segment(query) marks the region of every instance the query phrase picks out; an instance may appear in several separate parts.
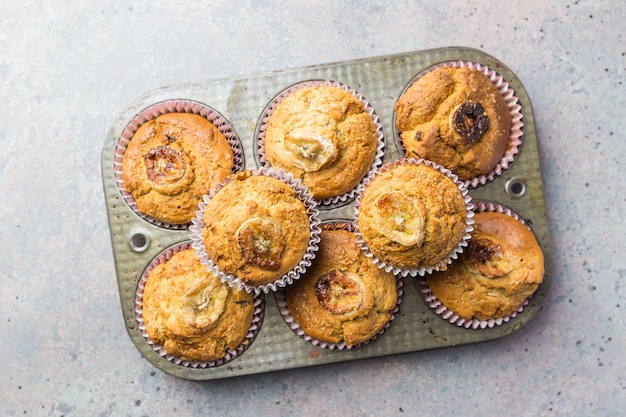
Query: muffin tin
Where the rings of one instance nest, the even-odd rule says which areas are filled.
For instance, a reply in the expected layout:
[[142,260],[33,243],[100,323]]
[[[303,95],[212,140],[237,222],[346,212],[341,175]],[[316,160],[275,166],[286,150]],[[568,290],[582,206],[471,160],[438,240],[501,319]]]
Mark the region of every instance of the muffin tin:
[[[533,112],[528,94],[515,74],[497,59],[479,50],[460,47],[448,47],[298,68],[253,75],[170,86],[150,92],[131,103],[109,129],[102,152],[102,175],[123,318],[129,336],[145,359],[164,372],[189,380],[208,380],[376,357],[494,340],[514,332],[534,317],[541,308],[551,284],[552,256]],[[277,93],[292,85],[307,80],[334,80],[350,85],[366,96],[381,120],[385,137],[384,163],[402,156],[394,140],[393,107],[407,82],[423,70],[438,63],[456,60],[477,62],[496,70],[514,89],[521,105],[524,125],[521,149],[513,163],[499,176],[485,185],[470,189],[469,193],[474,200],[491,201],[511,208],[531,226],[544,252],[546,272],[543,283],[521,313],[506,323],[486,329],[469,329],[449,323],[428,306],[412,277],[405,277],[403,301],[392,325],[374,342],[353,349],[333,350],[313,345],[294,334],[280,314],[273,293],[265,294],[264,319],[255,341],[245,353],[222,366],[203,368],[188,367],[167,360],[154,351],[142,334],[136,317],[135,302],[137,287],[145,268],[165,249],[189,239],[189,229],[169,229],[147,221],[131,209],[119,190],[114,170],[116,144],[135,115],[154,104],[169,100],[186,100],[205,104],[218,111],[230,122],[240,139],[243,149],[242,160],[246,169],[260,169],[256,146],[256,135],[264,109]],[[352,219],[354,200],[320,209],[320,220]]]

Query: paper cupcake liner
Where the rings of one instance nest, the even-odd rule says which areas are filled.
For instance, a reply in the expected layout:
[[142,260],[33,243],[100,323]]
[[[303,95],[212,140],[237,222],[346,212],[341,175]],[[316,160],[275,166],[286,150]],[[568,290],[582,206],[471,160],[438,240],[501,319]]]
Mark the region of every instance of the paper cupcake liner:
[[[503,317],[486,320],[470,319],[465,319],[460,317],[452,311],[447,308],[432,292],[427,282],[423,277],[415,281],[419,291],[423,294],[425,301],[433,311],[452,324],[469,329],[479,329],[492,328],[508,322],[522,312],[534,295],[529,296],[519,308],[509,315]],[[477,213],[486,211],[503,213],[510,216],[519,221],[527,227],[532,230],[527,223],[519,215],[509,208],[496,203],[484,201],[475,202],[475,207],[474,211]]]
[[310,238],[307,250],[300,262],[295,267],[285,274],[272,282],[263,285],[255,286],[247,284],[234,274],[221,271],[217,265],[207,254],[204,245],[202,235],[204,213],[207,205],[219,190],[232,181],[232,177],[227,178],[224,182],[213,189],[203,199],[189,229],[191,233],[192,246],[196,251],[201,260],[213,274],[231,286],[258,294],[276,291],[280,288],[290,284],[301,276],[311,264],[319,247],[318,246],[320,239],[319,235],[321,231],[320,227],[319,212],[316,207],[316,203],[307,189],[299,180],[294,178],[290,173],[286,173],[282,170],[262,167],[258,170],[251,172],[255,175],[265,175],[283,181],[293,189],[307,210],[310,223]]
[[[387,272],[392,271],[397,275],[399,274],[404,277],[408,275],[414,277],[418,275],[423,276],[434,271],[445,270],[450,263],[457,258],[467,244],[470,237],[470,233],[473,229],[473,205],[472,200],[464,183],[460,181],[456,175],[446,168],[429,160],[410,158],[400,158],[384,165],[378,170],[367,177],[361,187],[354,206],[353,219],[356,229],[355,233],[358,239],[359,245],[379,268],[384,268]],[[405,164],[423,164],[436,169],[454,181],[464,198],[466,209],[466,226],[465,233],[457,245],[447,254],[442,259],[431,266],[414,269],[405,269],[396,267],[385,262],[372,253],[364,239],[358,227],[358,218],[362,193],[375,177],[386,171]]]
[[187,229],[190,224],[173,224],[156,219],[139,211],[136,206],[135,198],[124,188],[122,173],[122,167],[124,154],[133,136],[141,125],[167,113],[193,113],[207,118],[225,137],[232,149],[234,157],[233,174],[244,169],[244,155],[241,142],[236,132],[228,120],[213,108],[201,103],[189,100],[174,99],[158,102],[142,110],[129,122],[118,139],[114,152],[113,169],[117,186],[125,202],[135,213],[148,222],[163,228],[177,230]]
[[[395,319],[400,307],[403,298],[404,290],[403,291],[404,282],[402,278],[397,276],[397,300],[396,305],[391,311],[391,316],[389,320],[372,338],[349,347],[345,342],[336,343],[321,341],[308,335],[294,319],[289,311],[284,291],[279,291],[274,294],[276,303],[279,311],[285,322],[296,335],[308,342],[319,347],[332,350],[340,350],[357,348],[372,342],[382,335],[392,324]],[[353,223],[349,221],[330,220],[322,223],[321,228],[327,230],[347,230],[354,233],[357,230]]]
[[[289,87],[281,92],[271,100],[262,113],[254,136],[256,143],[256,151],[255,155],[258,160],[259,166],[268,167],[272,165],[265,159],[265,136],[271,115],[285,98],[295,92],[309,87],[330,86],[339,88],[349,93],[358,99],[363,105],[366,111],[372,119],[376,127],[377,143],[377,147],[375,157],[371,167],[364,177],[379,168],[383,162],[385,143],[383,129],[379,117],[370,103],[365,97],[354,89],[346,85],[336,81],[328,80],[308,80]],[[319,209],[331,209],[345,204],[355,198],[359,185],[363,183],[363,178],[360,183],[353,189],[343,194],[325,199],[321,200],[317,200]]]
[[[482,73],[489,78],[492,83],[498,88],[508,106],[511,115],[512,121],[508,145],[503,156],[493,169],[489,173],[472,178],[464,181],[464,186],[470,189],[485,185],[501,175],[513,162],[521,149],[523,134],[522,108],[516,95],[514,90],[506,80],[494,70],[480,64],[469,61],[452,61],[438,64],[427,69],[421,72],[412,79],[410,81],[400,94],[400,98],[407,91],[416,80],[428,73],[439,68],[445,67],[458,68],[468,68],[476,70]],[[399,131],[396,125],[396,113],[394,110],[393,117],[393,128],[395,141],[398,148],[404,156],[406,153]]]
[[168,354],[160,344],[156,344],[150,339],[145,326],[143,318],[143,299],[146,282],[149,274],[156,266],[167,261],[178,252],[191,248],[191,241],[187,241],[176,244],[165,250],[152,260],[143,273],[137,285],[135,300],[135,317],[141,334],[154,351],[167,360],[177,365],[192,368],[208,368],[220,366],[231,361],[244,353],[251,345],[256,338],[262,326],[265,313],[265,300],[263,295],[255,295],[253,299],[254,301],[254,313],[251,325],[242,343],[237,347],[233,349],[228,349],[224,357],[214,361],[206,362],[190,361]]

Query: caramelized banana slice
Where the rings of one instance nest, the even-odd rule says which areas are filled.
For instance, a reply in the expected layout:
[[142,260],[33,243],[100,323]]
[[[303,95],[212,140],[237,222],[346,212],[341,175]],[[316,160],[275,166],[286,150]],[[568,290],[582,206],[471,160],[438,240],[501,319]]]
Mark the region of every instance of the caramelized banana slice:
[[224,310],[226,298],[228,294],[228,286],[216,279],[207,279],[199,281],[185,292],[183,296],[183,320],[189,327],[200,329],[205,329],[217,321]]
[[467,102],[460,104],[452,116],[452,124],[457,133],[468,143],[472,143],[481,139],[489,128],[489,119],[484,108],[481,103]]
[[242,255],[246,261],[261,268],[273,271],[279,269],[281,265],[281,258],[284,248],[284,237],[282,232],[278,225],[269,220],[260,218],[251,218],[242,224],[236,232],[236,236],[239,248]]
[[378,225],[382,234],[388,238],[404,246],[420,245],[424,238],[424,221],[421,213],[414,200],[402,193],[398,192],[393,192],[382,195],[378,200],[377,205]]
[[478,238],[469,240],[467,251],[467,257],[471,265],[479,271],[484,276],[488,278],[496,278],[504,276],[511,272],[513,268],[512,262],[507,256],[502,246],[496,242],[486,238]]
[[373,302],[373,298],[369,290],[357,276],[342,271],[332,270],[318,278],[314,288],[319,302],[324,308],[334,314],[340,315],[348,313],[362,307],[371,308]]
[[294,157],[292,164],[298,168],[306,172],[312,172],[317,171],[329,165],[336,159],[337,155],[336,145],[333,139],[311,130],[303,129],[296,129],[285,135],[285,147]]
[[151,149],[144,156],[146,170],[147,176],[150,181],[161,184],[170,184],[175,183],[181,180],[185,174],[187,169],[187,161],[182,151],[177,151],[166,145],[162,145]]

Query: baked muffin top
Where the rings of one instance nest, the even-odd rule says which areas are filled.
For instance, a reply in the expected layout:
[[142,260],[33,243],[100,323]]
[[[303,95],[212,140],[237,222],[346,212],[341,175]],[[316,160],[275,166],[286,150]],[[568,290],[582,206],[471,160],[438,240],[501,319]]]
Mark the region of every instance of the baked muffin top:
[[131,139],[124,154],[122,166],[122,176],[124,187],[135,199],[137,210],[157,220],[172,224],[185,224],[191,221],[204,194],[221,182],[232,172],[234,161],[232,148],[222,133],[207,118],[191,113],[167,113],[141,125]]
[[459,187],[451,178],[432,166],[412,160],[398,160],[398,164],[386,164],[362,191],[358,208],[357,225],[363,240],[372,254],[388,265],[404,270],[413,270],[432,267],[445,258],[460,243],[466,232],[467,211],[464,197]]
[[301,180],[315,199],[321,200],[343,194],[355,188],[370,169],[375,158],[377,150],[377,140],[376,125],[359,100],[348,92],[333,86],[314,86],[298,90],[288,95],[270,115],[264,141],[264,150],[265,158],[274,168],[286,170]]
[[544,259],[542,251],[533,233],[521,222],[504,213],[486,211],[474,214],[475,223],[468,246],[458,259],[452,263],[446,271],[436,272],[426,278],[431,291],[448,309],[464,319],[486,320],[508,316],[520,308],[526,299],[535,292],[544,279]]
[[251,324],[254,312],[253,296],[247,292],[235,289],[222,282],[202,265],[194,249],[183,249],[165,262],[157,265],[149,274],[145,286],[143,298],[143,319],[149,337],[157,345],[161,344],[167,353],[184,360],[202,362],[208,362],[224,358],[228,349],[234,349],[242,343],[246,336]]
[[298,265],[307,251],[311,235],[311,225],[308,210],[294,189],[282,180],[266,175],[256,175],[248,170],[232,175],[208,202],[202,218],[203,224],[202,237],[206,253],[222,272],[234,275],[244,283],[253,286],[263,285],[277,280]]
[[296,281],[285,289],[285,297],[290,314],[306,334],[318,340],[331,343],[345,342],[348,347],[370,340],[388,323],[391,317],[391,311],[397,304],[397,282],[394,275],[376,267],[359,247],[356,235],[348,230],[327,230],[321,232],[320,248],[310,268]]
[[501,93],[488,77],[476,69],[468,68],[440,67],[418,78],[399,99],[395,106],[396,123],[407,157],[415,157],[431,160],[451,170],[462,180],[466,180],[489,173],[503,157],[509,142],[512,119],[510,111]]

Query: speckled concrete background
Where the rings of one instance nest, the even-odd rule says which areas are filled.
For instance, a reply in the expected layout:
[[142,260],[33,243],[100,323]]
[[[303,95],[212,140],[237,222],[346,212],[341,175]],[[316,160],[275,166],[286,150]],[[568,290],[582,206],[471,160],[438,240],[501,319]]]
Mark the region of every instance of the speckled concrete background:
[[[623,253],[626,212],[623,179],[626,144],[624,133],[626,42],[622,27],[626,14],[625,3],[607,0],[502,2],[358,1],[244,1],[184,2],[103,0],[76,2],[27,0],[0,4],[0,295],[0,415],[74,416],[321,415],[505,415],[622,416],[626,407],[625,328],[626,262]],[[125,332],[121,314],[101,180],[100,160],[103,142],[110,125],[130,102],[149,91],[168,85],[453,45],[478,48],[505,62],[525,84],[534,106],[555,264],[551,290],[544,307],[533,321],[515,333],[494,342],[325,366],[205,382],[184,381],[163,373],[143,359]]]

